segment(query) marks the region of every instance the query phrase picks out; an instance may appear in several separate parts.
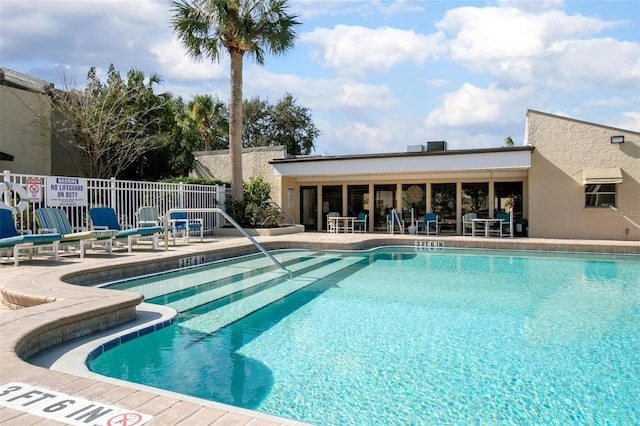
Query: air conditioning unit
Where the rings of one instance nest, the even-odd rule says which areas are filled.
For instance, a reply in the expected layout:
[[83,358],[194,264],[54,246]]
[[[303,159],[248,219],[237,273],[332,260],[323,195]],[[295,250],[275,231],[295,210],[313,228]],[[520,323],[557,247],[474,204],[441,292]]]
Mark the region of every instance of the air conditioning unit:
[[447,142],[445,141],[431,141],[427,142],[427,151],[429,152],[446,151],[447,149]]
[[425,147],[422,145],[410,145],[406,147],[406,152],[423,152]]

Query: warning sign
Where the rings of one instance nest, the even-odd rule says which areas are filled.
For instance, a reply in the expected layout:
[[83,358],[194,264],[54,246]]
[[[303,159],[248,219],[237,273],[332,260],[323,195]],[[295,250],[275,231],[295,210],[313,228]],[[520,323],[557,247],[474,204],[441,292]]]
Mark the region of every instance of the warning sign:
[[42,187],[43,181],[39,178],[26,178],[26,185],[27,191],[29,195],[29,201],[33,203],[42,201]]
[[96,426],[139,426],[151,420],[152,416],[117,407],[91,401],[23,383],[14,382],[0,386],[0,405],[71,425]]
[[47,206],[57,207],[68,206],[87,206],[87,180],[83,178],[55,177],[48,177],[46,180],[46,188],[45,193]]

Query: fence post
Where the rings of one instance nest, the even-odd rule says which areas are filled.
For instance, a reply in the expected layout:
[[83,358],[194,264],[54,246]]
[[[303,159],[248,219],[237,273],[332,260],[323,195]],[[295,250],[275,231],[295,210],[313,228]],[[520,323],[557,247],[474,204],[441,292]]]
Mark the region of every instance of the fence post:
[[183,182],[179,182],[178,185],[178,194],[179,204],[179,208],[184,208],[184,186]]
[[118,212],[117,203],[117,185],[116,178],[111,176],[110,181],[110,206],[117,212]]

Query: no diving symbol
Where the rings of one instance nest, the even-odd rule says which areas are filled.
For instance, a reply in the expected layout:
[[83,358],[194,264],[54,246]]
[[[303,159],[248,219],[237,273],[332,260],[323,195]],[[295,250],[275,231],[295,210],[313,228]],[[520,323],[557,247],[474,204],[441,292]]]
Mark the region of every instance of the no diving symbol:
[[142,420],[142,415],[135,413],[124,413],[115,416],[111,418],[107,421],[107,426],[133,426],[139,424]]

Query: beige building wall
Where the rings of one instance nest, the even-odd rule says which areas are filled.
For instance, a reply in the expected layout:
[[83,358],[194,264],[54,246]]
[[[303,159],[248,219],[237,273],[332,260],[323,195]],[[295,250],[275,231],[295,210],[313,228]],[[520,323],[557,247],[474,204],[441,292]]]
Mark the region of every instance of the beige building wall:
[[[277,146],[275,147],[267,147],[247,148],[243,149],[242,159],[243,181],[247,181],[252,177],[262,177],[270,186],[272,199],[284,208],[282,196],[283,193],[282,180],[279,176],[275,176],[273,168],[268,162],[274,159],[279,159],[286,158],[287,154],[285,146]],[[219,180],[227,182],[231,182],[231,164],[229,156],[229,150],[218,150],[214,151],[202,151],[194,152],[195,160],[194,170],[191,175],[195,177],[208,179]]]
[[[532,154],[529,176],[529,237],[623,240],[640,240],[640,133],[613,128],[530,110],[526,119],[526,144],[534,145],[535,149]],[[585,187],[583,183],[583,169],[591,167],[620,167],[624,181],[617,185],[617,207],[603,208],[585,207]],[[624,136],[624,144],[611,143],[611,136]]]
[[13,156],[13,161],[0,161],[0,170],[9,170],[14,173],[50,175],[51,170],[51,101],[47,95],[4,85],[0,85],[0,151]]

